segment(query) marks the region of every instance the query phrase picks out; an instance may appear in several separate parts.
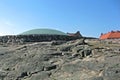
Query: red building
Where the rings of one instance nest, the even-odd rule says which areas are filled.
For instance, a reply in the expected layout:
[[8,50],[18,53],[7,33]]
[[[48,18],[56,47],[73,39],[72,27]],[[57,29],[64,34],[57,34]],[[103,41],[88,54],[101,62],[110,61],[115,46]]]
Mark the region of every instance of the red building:
[[103,34],[101,34],[100,39],[120,39],[120,31],[113,31]]

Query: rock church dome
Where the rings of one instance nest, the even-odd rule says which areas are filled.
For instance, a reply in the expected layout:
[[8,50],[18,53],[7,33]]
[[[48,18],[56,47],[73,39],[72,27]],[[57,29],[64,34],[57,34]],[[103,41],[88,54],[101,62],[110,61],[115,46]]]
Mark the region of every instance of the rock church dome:
[[34,29],[27,31],[20,34],[21,35],[67,35],[67,34],[61,31],[52,29]]

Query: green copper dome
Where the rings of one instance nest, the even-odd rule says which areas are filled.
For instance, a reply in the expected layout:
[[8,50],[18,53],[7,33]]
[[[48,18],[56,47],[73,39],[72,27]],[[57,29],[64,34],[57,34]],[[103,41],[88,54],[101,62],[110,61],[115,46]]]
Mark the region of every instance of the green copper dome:
[[51,29],[32,29],[34,30],[30,30],[22,33],[19,35],[34,35],[32,34],[40,35],[38,34],[42,35],[40,34],[45,35],[68,35],[63,32],[57,30]]

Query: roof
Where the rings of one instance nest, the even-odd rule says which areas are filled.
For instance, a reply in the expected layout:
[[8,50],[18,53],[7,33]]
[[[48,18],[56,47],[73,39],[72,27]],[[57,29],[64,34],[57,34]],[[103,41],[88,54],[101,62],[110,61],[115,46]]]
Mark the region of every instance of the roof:
[[67,34],[61,31],[56,30],[52,29],[32,29],[34,30],[30,30],[22,33],[19,35],[40,35],[38,34],[42,35],[40,34],[45,35],[67,35]]
[[100,37],[100,39],[116,39],[120,38],[120,31],[112,31],[105,34],[102,34]]
[[70,36],[78,37],[82,37],[82,36],[78,30],[76,33],[67,33],[69,37]]

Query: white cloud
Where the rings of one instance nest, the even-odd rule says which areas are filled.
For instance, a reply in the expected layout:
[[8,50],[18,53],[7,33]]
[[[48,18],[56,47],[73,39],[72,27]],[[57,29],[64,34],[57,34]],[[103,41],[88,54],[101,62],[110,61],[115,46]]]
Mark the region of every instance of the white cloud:
[[4,20],[0,20],[0,33],[1,37],[3,35],[10,35],[14,34],[15,29],[15,25],[11,22],[7,20],[6,21]]

